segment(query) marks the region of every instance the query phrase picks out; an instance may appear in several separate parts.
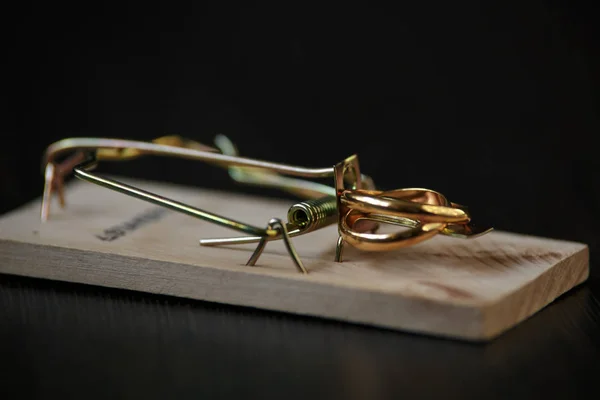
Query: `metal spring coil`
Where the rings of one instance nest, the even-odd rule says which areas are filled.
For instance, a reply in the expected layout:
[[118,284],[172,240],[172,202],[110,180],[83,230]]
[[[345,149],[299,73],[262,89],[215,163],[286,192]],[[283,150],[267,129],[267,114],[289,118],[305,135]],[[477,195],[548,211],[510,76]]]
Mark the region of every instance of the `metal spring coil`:
[[338,214],[337,205],[337,200],[335,196],[325,196],[325,197],[303,201],[294,205],[289,209],[287,214],[288,222],[302,228],[302,232],[310,232],[332,224],[337,223]]

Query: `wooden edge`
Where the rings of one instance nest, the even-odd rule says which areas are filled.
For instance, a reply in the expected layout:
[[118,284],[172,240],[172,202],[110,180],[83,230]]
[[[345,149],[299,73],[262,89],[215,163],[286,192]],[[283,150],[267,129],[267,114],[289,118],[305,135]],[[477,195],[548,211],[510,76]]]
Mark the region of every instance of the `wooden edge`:
[[[548,305],[559,297],[587,280],[590,274],[589,265],[589,246],[583,245],[582,249],[574,253],[554,266],[532,281],[513,292],[508,294],[501,299],[482,308],[483,319],[481,337],[486,340],[490,340],[511,329]],[[515,314],[515,310],[520,311]]]
[[[6,240],[0,240],[0,273],[39,278],[185,298],[268,310],[353,323],[362,325],[468,341],[479,341],[489,339],[484,336],[481,309],[465,305],[447,304],[420,298],[402,298],[399,302],[396,294],[337,286],[273,276],[267,276],[235,270],[212,268],[126,256]],[[41,260],[33,265],[31,259]],[[474,321],[468,325],[463,321]],[[25,252],[31,255],[23,257]]]

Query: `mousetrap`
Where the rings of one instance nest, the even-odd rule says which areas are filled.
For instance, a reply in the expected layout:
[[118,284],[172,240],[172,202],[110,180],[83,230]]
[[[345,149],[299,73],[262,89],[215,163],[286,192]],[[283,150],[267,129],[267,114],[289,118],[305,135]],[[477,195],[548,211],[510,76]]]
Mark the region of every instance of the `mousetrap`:
[[[309,170],[241,159],[225,142],[217,149],[170,140],[138,145],[131,142],[78,142],[72,147],[92,149],[95,154],[82,153],[60,164],[48,163],[44,197],[0,217],[0,273],[111,287],[326,318],[404,331],[476,341],[489,340],[516,325],[588,278],[588,247],[584,244],[476,228],[466,207],[447,201],[441,194],[425,189],[402,189],[384,192],[375,190],[370,178],[361,174],[353,157],[331,168],[335,187],[310,185],[268,173],[260,175],[256,169],[308,176],[316,171],[324,177],[329,169]],[[172,151],[189,158],[200,158],[226,166],[237,180],[258,181],[292,189],[310,199],[290,207],[290,201],[117,177],[101,177],[90,172],[100,159],[132,159],[145,153]],[[60,168],[82,179],[65,185],[55,177]],[[389,232],[378,225],[390,223],[396,229]],[[246,235],[231,237],[232,228]],[[56,207],[67,199],[67,208]],[[345,183],[346,175],[351,176],[350,186]]]

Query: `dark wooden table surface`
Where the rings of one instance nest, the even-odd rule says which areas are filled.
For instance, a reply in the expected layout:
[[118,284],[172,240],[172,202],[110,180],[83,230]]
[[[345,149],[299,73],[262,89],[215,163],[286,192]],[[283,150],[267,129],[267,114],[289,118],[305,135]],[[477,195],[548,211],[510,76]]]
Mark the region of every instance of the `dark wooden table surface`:
[[474,344],[315,319],[126,291],[0,275],[0,398],[285,398],[512,398],[597,398],[600,360],[600,280],[594,279],[563,297],[525,322],[488,344]]

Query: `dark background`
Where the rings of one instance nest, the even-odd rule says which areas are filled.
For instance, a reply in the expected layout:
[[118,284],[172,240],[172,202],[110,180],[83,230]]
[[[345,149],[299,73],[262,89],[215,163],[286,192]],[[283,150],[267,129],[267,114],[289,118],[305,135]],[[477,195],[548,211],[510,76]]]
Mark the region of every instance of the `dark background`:
[[[0,149],[0,211],[5,212],[42,194],[41,155],[48,143],[73,135],[149,139],[166,134],[178,134],[210,144],[216,132],[230,136],[244,156],[311,167],[326,167],[356,152],[363,168],[383,188],[419,186],[441,191],[454,201],[471,206],[476,218],[499,229],[589,243],[593,281],[544,312],[492,348],[471,347],[435,340],[260,313],[106,290],[3,277],[5,341],[22,368],[14,370],[21,378],[29,376],[31,391],[66,387],[51,382],[84,366],[97,374],[101,367],[129,375],[134,367],[123,360],[139,358],[150,367],[130,384],[105,372],[101,382],[79,377],[90,385],[105,383],[106,394],[134,394],[146,375],[156,385],[162,375],[178,392],[191,388],[202,394],[201,381],[228,395],[273,383],[254,369],[263,368],[297,392],[302,373],[333,391],[353,382],[369,392],[416,391],[431,378],[436,385],[420,388],[429,394],[488,395],[548,393],[575,395],[595,379],[591,367],[597,365],[599,325],[595,255],[599,249],[600,192],[596,138],[600,127],[598,89],[600,60],[595,40],[597,17],[593,2],[526,2],[422,3],[403,3],[394,8],[309,6],[303,4],[274,7],[193,6],[189,8],[91,4],[61,6],[53,3],[10,11],[4,14],[3,137]],[[253,191],[233,185],[223,171],[196,163],[154,158],[103,167],[104,171],[201,186]],[[233,370],[221,366],[199,381],[182,371],[195,368],[215,341]],[[219,323],[197,341],[191,322],[204,326]],[[365,373],[344,370],[348,365],[365,364],[370,381],[360,381]],[[64,315],[63,331],[52,318]],[[142,393],[163,393],[151,384]],[[545,346],[527,347],[542,336]],[[23,316],[28,303],[37,314]],[[62,313],[48,306],[49,300],[61,306]],[[243,322],[252,340],[240,333]],[[277,369],[286,364],[293,377]],[[182,353],[169,354],[170,345]],[[557,361],[556,371],[546,365]],[[71,353],[68,346],[83,349]]]

